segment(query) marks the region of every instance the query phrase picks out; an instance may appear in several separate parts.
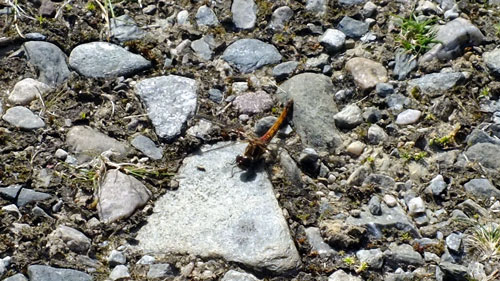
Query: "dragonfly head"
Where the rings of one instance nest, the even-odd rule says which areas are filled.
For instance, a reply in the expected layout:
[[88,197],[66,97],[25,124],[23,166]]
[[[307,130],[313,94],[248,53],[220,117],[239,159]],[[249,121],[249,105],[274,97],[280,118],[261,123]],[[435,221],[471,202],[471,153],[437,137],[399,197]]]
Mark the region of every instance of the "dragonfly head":
[[236,162],[237,166],[243,170],[246,170],[250,168],[253,163],[252,158],[246,156],[238,155],[236,158]]

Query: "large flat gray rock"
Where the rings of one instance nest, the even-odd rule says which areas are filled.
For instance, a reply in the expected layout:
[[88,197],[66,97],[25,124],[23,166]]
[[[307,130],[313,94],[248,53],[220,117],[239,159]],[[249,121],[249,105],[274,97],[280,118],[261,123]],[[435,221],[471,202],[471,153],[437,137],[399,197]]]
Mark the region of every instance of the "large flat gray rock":
[[465,80],[466,76],[461,72],[450,72],[448,73],[433,73],[425,75],[419,78],[413,79],[408,81],[408,87],[407,92],[410,93],[414,88],[418,88],[422,93],[431,97],[439,96],[443,94],[448,90],[452,88],[460,82]]
[[164,138],[168,141],[172,140],[180,134],[185,127],[187,120],[195,114],[197,103],[197,99],[198,83],[192,79],[180,76],[172,75],[145,79],[137,83],[135,90],[137,94],[145,104],[148,115],[152,122],[156,133],[159,137]]
[[57,268],[44,265],[29,265],[28,268],[28,272],[29,280],[44,281],[90,281],[94,279],[91,276],[83,272],[71,269]]
[[280,87],[283,91],[280,90],[280,94],[286,99],[292,98],[294,100],[293,115],[293,121],[296,130],[304,143],[318,150],[325,150],[334,149],[341,144],[341,138],[335,124],[334,114],[337,113],[337,106],[333,100],[333,85],[330,78],[324,75],[311,73],[302,73],[291,78],[284,82]]
[[237,154],[243,153],[246,143],[239,143],[213,150],[223,144],[207,148],[212,150],[187,157],[178,173],[179,188],[174,191],[169,191],[156,202],[153,214],[148,219],[148,223],[138,233],[136,238],[139,242],[138,247],[145,252],[160,253],[187,253],[207,257],[222,257],[227,260],[241,263],[251,267],[279,272],[283,272],[296,268],[301,262],[289,232],[287,224],[273,192],[272,185],[266,173],[258,169],[254,172],[243,172],[232,164]]

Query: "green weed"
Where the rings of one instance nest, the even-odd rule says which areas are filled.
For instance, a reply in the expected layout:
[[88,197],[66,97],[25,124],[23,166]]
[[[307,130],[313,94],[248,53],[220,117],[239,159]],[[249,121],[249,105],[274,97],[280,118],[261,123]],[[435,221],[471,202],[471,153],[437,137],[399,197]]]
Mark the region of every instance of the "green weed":
[[396,41],[406,50],[416,55],[423,54],[431,48],[431,44],[435,43],[439,43],[439,41],[435,40],[436,32],[432,28],[436,21],[436,18],[431,18],[423,21],[419,20],[413,13],[409,17],[405,18],[397,16],[402,22],[400,27],[401,29],[400,34],[396,37]]

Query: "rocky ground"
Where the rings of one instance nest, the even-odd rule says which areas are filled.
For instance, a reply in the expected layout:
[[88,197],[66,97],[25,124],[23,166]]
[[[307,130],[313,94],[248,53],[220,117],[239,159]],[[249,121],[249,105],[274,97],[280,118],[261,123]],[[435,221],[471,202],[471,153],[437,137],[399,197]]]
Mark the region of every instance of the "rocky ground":
[[[0,276],[4,280],[459,280],[500,280],[500,2],[496,0],[459,1],[451,0],[421,1],[308,0],[160,1],[4,0],[0,6]],[[286,123],[269,146],[266,157],[245,171],[235,165],[235,157],[244,152],[250,134],[262,135],[273,123],[286,102],[293,99],[294,105]]]

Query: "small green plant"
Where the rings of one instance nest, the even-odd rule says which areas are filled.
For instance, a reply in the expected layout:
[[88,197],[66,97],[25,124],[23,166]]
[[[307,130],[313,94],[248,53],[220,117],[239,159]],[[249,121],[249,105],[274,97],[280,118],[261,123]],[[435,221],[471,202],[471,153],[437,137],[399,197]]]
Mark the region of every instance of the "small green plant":
[[348,256],[344,258],[343,261],[345,264],[350,265],[354,265],[356,262],[356,260],[354,256]]
[[496,35],[499,36],[500,36],[500,22],[496,24],[495,23]]
[[399,35],[396,37],[396,41],[405,49],[415,55],[419,55],[424,53],[431,48],[430,45],[434,43],[439,43],[439,41],[435,40],[436,35],[436,31],[432,29],[437,19],[433,18],[427,19],[422,21],[417,18],[415,14],[411,13],[409,17],[405,18],[397,16],[402,21],[400,26],[401,30]]
[[413,152],[403,149],[399,149],[399,156],[407,161],[415,160],[413,161],[419,161],[423,159],[427,156],[427,152],[423,151],[417,152]]
[[480,93],[480,97],[487,98],[485,97],[489,97],[490,93],[490,89],[487,87],[485,87],[481,89]]
[[359,266],[357,267],[355,271],[356,273],[360,273],[366,271],[369,267],[368,263],[366,262],[361,262]]
[[73,6],[69,4],[66,4],[64,7],[67,12],[69,12],[73,10]]
[[47,19],[41,15],[40,15],[36,17],[37,22],[38,20],[39,25],[44,25],[47,21]]
[[408,242],[412,240],[412,237],[410,233],[409,232],[406,232],[402,233],[400,237],[401,237],[402,240]]
[[96,10],[96,6],[95,6],[94,2],[88,2],[86,6],[86,8],[88,11],[92,11],[91,12]]

